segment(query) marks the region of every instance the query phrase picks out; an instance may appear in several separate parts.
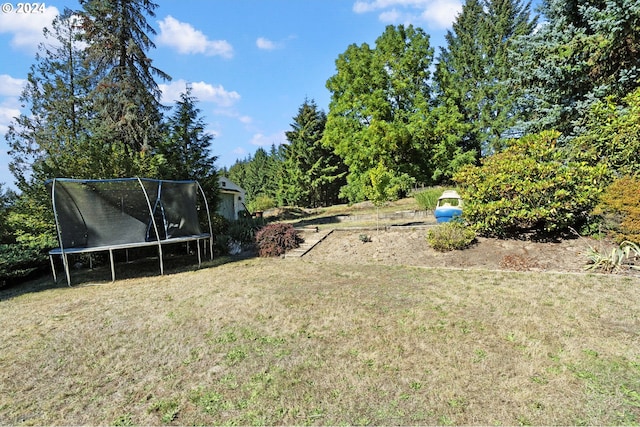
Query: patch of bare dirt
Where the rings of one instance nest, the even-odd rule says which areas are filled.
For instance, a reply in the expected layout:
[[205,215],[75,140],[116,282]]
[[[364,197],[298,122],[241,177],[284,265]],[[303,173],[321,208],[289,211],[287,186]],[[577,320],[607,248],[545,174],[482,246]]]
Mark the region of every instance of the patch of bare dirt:
[[[456,268],[474,268],[494,270],[572,272],[584,272],[584,268],[588,261],[586,255],[590,245],[597,249],[610,248],[606,243],[583,238],[570,239],[557,242],[537,242],[517,240],[504,240],[479,237],[471,247],[466,249],[442,253],[431,248],[426,241],[426,230],[409,228],[384,231],[357,231],[335,230],[303,257],[308,260],[355,264],[379,263],[387,265],[403,265]],[[370,236],[371,242],[363,242],[360,235]]]

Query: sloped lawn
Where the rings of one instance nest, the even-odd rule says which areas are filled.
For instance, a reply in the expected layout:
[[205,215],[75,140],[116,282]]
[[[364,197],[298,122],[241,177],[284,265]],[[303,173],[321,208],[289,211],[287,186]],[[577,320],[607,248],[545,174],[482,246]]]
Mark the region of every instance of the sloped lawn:
[[520,272],[452,271],[371,263],[354,265],[301,260],[251,259],[182,273],[95,283],[85,281],[72,288],[46,285],[0,291],[0,425],[273,425],[278,424],[315,425],[373,424],[384,425],[465,424],[483,425],[640,424],[640,280],[631,277]]

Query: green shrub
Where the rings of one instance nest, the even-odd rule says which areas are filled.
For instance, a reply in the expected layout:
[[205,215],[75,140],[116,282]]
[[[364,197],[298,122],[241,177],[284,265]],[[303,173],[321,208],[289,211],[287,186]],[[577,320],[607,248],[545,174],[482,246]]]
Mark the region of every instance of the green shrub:
[[453,177],[460,186],[460,192],[465,201],[463,216],[480,234],[503,237],[529,233],[538,234],[564,232],[571,227],[579,229],[588,221],[602,191],[607,177],[607,168],[603,165],[592,166],[582,161],[569,159],[566,152],[555,147],[559,132],[546,131],[539,134],[531,135],[512,141],[504,151],[486,158],[481,166],[466,166]]
[[607,230],[612,236],[617,243],[628,241],[640,244],[640,179],[627,176],[615,180],[605,191],[601,198],[600,203],[593,212],[602,216]]
[[248,204],[248,209],[252,212],[263,212],[267,210],[275,207],[276,205],[275,201],[271,197],[261,194],[256,196],[254,200],[250,201]]
[[259,230],[256,234],[256,243],[258,248],[259,256],[266,257],[278,256],[284,254],[287,250],[297,248],[302,241],[297,232],[291,224],[283,223],[274,223],[267,225]]
[[232,222],[229,226],[227,233],[230,238],[244,244],[249,243],[254,243],[256,232],[264,226],[267,222],[262,218],[258,218],[244,217]]
[[437,205],[438,198],[442,195],[443,189],[438,187],[433,188],[429,188],[415,193],[413,196],[421,209],[426,210],[434,210]]
[[213,248],[214,256],[215,257],[226,255],[229,253],[229,249],[228,245],[230,240],[230,236],[223,234],[219,235],[215,235]]
[[472,229],[461,222],[457,221],[450,221],[452,222],[442,223],[428,231],[426,239],[430,246],[437,251],[444,252],[454,250],[460,250],[468,247],[476,240],[476,234]]
[[36,271],[45,269],[49,264],[46,252],[38,244],[15,243],[13,244],[0,244],[0,288],[5,284],[11,284],[20,282]]
[[230,225],[230,221],[220,214],[215,213],[211,215],[211,224],[213,235],[219,235],[226,234]]

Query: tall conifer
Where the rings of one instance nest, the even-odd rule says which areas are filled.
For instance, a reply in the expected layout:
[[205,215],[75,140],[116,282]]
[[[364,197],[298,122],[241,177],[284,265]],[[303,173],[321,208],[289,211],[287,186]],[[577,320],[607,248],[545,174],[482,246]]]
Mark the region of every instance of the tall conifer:
[[132,152],[144,152],[157,145],[161,136],[160,128],[163,108],[160,102],[160,89],[155,79],[170,80],[170,76],[152,65],[152,61],[146,53],[155,46],[150,37],[156,32],[147,22],[147,16],[155,17],[154,10],[159,6],[149,0],[81,0],[84,36],[87,45],[87,55],[95,74],[97,83],[91,94],[92,104],[100,120],[101,125],[97,132],[102,140],[112,145],[123,144],[124,151],[128,154]]
[[538,18],[530,19],[530,2],[524,3],[519,0],[468,0],[463,6],[462,12],[454,22],[452,30],[447,32],[446,37],[447,45],[441,49],[436,74],[436,80],[441,102],[455,105],[466,123],[471,125],[462,142],[464,149],[484,153],[491,152],[501,148],[504,139],[511,136],[517,117],[516,99],[517,88],[510,84],[512,66],[509,62],[508,53],[515,36],[530,34],[534,29]]
[[565,140],[584,133],[584,121],[588,116],[587,112],[594,103],[610,95],[619,100],[640,86],[640,3],[636,0],[603,1],[599,0],[543,0],[542,10],[545,20],[537,31],[518,40],[520,47],[511,62],[517,71],[515,84],[525,90],[521,100],[523,111],[527,113],[523,126],[531,132],[547,129],[555,129],[562,132]]
[[345,182],[346,167],[338,156],[322,145],[322,138],[326,122],[326,116],[324,112],[318,109],[314,101],[305,100],[299,109],[291,126],[292,130],[285,133],[289,144],[284,147],[284,162],[280,193],[280,197],[285,204],[308,207],[327,206],[339,202],[339,189]]

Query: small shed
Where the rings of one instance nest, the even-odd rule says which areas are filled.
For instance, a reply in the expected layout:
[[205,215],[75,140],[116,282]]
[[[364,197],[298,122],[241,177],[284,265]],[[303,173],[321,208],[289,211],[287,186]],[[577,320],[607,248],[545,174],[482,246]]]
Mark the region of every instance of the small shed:
[[229,220],[237,220],[239,212],[246,210],[245,204],[246,194],[245,190],[224,176],[219,176],[219,201],[217,211],[217,213]]

